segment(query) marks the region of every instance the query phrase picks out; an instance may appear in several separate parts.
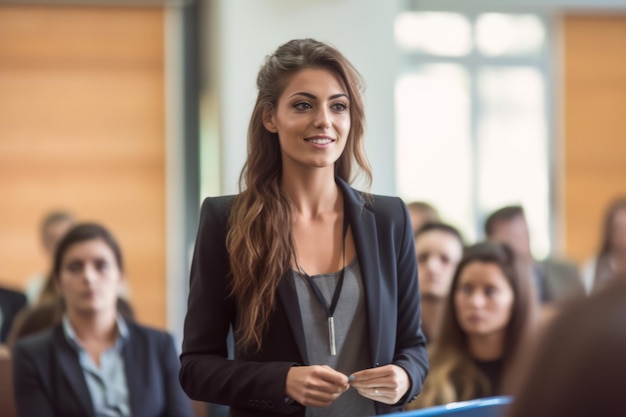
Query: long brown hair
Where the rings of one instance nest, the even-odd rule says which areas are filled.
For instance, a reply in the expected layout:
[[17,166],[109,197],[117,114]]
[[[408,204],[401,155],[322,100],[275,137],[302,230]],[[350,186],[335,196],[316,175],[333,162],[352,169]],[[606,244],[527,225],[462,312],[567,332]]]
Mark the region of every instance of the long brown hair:
[[564,307],[542,335],[534,354],[526,365],[527,371],[519,388],[514,392],[515,400],[507,417],[531,416],[536,417],[595,416],[626,416],[626,404],[623,400],[626,381],[626,362],[623,357],[626,346],[626,333],[623,326],[626,321],[626,274],[616,275],[608,285],[589,297],[572,301]]
[[456,306],[454,301],[462,272],[471,263],[482,262],[495,264],[501,269],[513,291],[514,298],[511,316],[506,328],[503,350],[503,360],[505,373],[511,368],[528,330],[534,316],[535,298],[530,282],[531,278],[523,273],[516,260],[513,252],[506,244],[495,242],[481,242],[467,248],[455,272],[446,304],[442,327],[439,337],[434,343],[430,351],[431,371],[422,391],[412,409],[477,398],[478,396],[495,394],[486,377],[473,363],[469,351],[468,337],[459,323]]
[[613,250],[613,237],[614,229],[613,225],[617,213],[626,209],[626,197],[621,197],[614,200],[609,206],[604,217],[602,240],[599,252],[596,258],[596,264],[594,273],[593,290],[596,291],[603,286],[612,274],[613,273],[610,262],[610,257]]
[[232,294],[235,298],[237,306],[236,338],[238,346],[246,351],[259,351],[263,335],[274,307],[276,290],[294,255],[294,244],[292,238],[292,205],[280,186],[282,173],[281,151],[277,134],[268,131],[263,124],[264,112],[277,108],[278,100],[293,75],[304,68],[322,68],[332,71],[342,79],[350,100],[349,107],[351,126],[344,151],[335,164],[336,176],[348,182],[353,181],[353,167],[355,162],[371,184],[371,171],[363,149],[364,111],[362,96],[363,84],[361,76],[341,53],[327,44],[310,39],[299,39],[285,43],[266,59],[258,74],[257,81],[258,94],[249,125],[247,159],[240,177],[240,193],[235,200],[230,216],[227,240],[232,278]]

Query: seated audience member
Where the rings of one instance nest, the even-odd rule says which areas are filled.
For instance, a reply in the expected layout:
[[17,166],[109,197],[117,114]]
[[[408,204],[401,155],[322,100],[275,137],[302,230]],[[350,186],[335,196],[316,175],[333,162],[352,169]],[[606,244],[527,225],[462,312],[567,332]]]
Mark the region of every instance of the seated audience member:
[[596,293],[565,306],[554,319],[540,341],[518,389],[508,417],[565,417],[580,416],[609,417],[626,415],[626,403],[624,399],[624,388],[626,384],[626,361],[623,356],[626,351],[626,332],[623,327],[626,322],[626,274],[622,274]]
[[619,273],[626,273],[626,197],[622,197],[614,201],[609,207],[604,219],[604,224],[602,242],[599,252],[596,257],[590,260],[584,265],[582,273],[584,286],[587,293],[594,291],[602,287],[612,275]]
[[549,303],[559,303],[569,298],[583,294],[583,289],[577,265],[549,258],[541,262],[536,261],[531,254],[529,231],[523,208],[519,206],[508,206],[497,210],[489,215],[485,223],[485,232],[488,239],[502,242],[508,244],[516,253],[521,264],[525,266],[534,280],[535,292],[540,302],[545,305]]
[[415,201],[407,204],[407,206],[411,220],[414,234],[421,228],[424,224],[432,222],[440,222],[440,216],[437,210],[433,206],[428,203],[420,201]]
[[[45,216],[41,223],[40,230],[40,234],[41,244],[47,259],[49,265],[51,265],[57,244],[67,231],[74,225],[76,220],[71,213],[64,211],[52,211]],[[48,272],[37,272],[26,279],[25,288],[25,292],[30,304],[34,305],[38,303],[40,296],[48,277]]]
[[421,394],[406,408],[414,409],[502,394],[506,394],[503,382],[507,383],[514,371],[516,361],[534,322],[534,305],[536,301],[528,284],[528,279],[523,276],[516,263],[514,252],[507,245],[496,242],[486,242],[476,244],[467,248],[456,270],[447,302],[443,325],[438,338],[429,348],[430,356],[430,372]]
[[63,300],[65,309],[61,323],[50,329],[18,341],[13,348],[14,389],[19,417],[42,416],[56,416],[60,417],[117,415],[122,416],[192,416],[191,404],[178,383],[179,362],[172,337],[167,333],[124,320],[117,310],[118,291],[123,279],[123,262],[118,244],[106,229],[96,224],[81,224],[72,228],[59,243],[53,262],[53,275]]
[[429,343],[436,339],[440,328],[447,298],[454,273],[463,253],[463,242],[460,233],[452,226],[442,223],[426,223],[415,235],[415,244],[418,263],[418,275],[419,279],[422,315],[422,329]]
[[[50,299],[46,302],[35,306],[28,306],[19,312],[15,318],[13,325],[9,333],[6,341],[7,345],[12,346],[19,340],[25,337],[41,332],[61,323],[64,312],[64,302],[61,294],[56,294],[56,297]],[[135,321],[134,311],[131,305],[123,299],[118,296],[117,303],[117,312],[127,321]]]
[[2,287],[0,287],[0,344],[5,343],[7,339],[15,318],[22,309],[26,306],[27,302],[25,295],[19,292]]

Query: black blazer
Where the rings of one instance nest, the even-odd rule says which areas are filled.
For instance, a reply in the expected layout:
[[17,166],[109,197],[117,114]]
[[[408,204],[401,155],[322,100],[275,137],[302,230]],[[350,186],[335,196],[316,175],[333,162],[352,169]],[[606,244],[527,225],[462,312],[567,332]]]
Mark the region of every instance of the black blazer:
[[[89,391],[79,361],[77,352],[71,347],[65,336],[61,324],[51,329],[18,341],[13,352],[13,367],[15,395],[19,417],[94,417],[94,411]],[[122,349],[129,396],[130,409],[132,417],[193,417],[191,403],[182,390],[176,378],[180,368],[172,337],[164,332],[127,322],[129,336]]]
[[[278,287],[276,307],[258,354],[248,356],[236,351],[235,360],[228,360],[226,339],[229,327],[236,324],[236,311],[234,301],[228,294],[229,258],[225,244],[228,219],[234,196],[206,198],[203,204],[191,271],[188,310],[185,322],[180,378],[184,390],[192,399],[231,405],[231,416],[274,416],[279,413],[291,413],[295,416],[304,416],[305,410],[300,404],[285,402],[284,387],[288,370],[292,365],[309,365],[297,295],[291,280],[286,277]],[[373,202],[366,202],[360,193],[338,178],[355,244],[366,293],[372,368],[392,363],[406,369],[411,382],[409,392],[395,407],[375,402],[378,415],[396,411],[420,392],[428,370],[428,363],[424,337],[422,333],[416,258],[411,224],[407,208],[400,198],[373,196]]]
[[27,302],[26,296],[22,293],[4,288],[0,288],[0,308],[2,320],[0,322],[0,343],[4,343],[9,333],[13,321],[20,310],[26,306]]

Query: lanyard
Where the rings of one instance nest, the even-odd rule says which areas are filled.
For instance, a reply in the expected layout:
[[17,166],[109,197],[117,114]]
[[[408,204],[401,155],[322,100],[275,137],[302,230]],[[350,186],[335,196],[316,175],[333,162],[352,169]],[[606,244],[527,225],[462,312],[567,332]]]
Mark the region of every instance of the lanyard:
[[299,272],[306,280],[313,291],[316,297],[326,312],[328,323],[330,352],[331,356],[336,356],[336,346],[335,335],[334,318],[333,316],[342,290],[345,270],[345,242],[348,226],[347,215],[344,212],[342,243],[343,266],[340,275],[339,279],[336,285],[330,306],[327,303],[321,291],[310,276],[306,273],[296,261]]

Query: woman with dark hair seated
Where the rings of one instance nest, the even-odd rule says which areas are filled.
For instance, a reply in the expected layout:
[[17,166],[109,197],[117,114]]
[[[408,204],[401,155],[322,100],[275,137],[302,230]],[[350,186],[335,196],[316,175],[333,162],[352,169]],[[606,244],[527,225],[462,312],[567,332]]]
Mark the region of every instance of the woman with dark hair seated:
[[414,409],[503,394],[504,382],[509,383],[508,378],[533,321],[535,302],[529,277],[521,273],[511,249],[503,243],[486,242],[476,244],[467,248],[455,272],[439,337],[429,350],[431,369],[421,394],[407,408]]
[[80,224],[71,229],[59,243],[54,259],[53,274],[65,307],[61,322],[50,329],[33,336],[19,340],[13,349],[14,385],[18,413],[21,417],[40,416],[70,417],[75,416],[159,416],[192,417],[191,403],[178,384],[179,363],[172,337],[167,333],[126,321],[118,311],[117,304],[119,289],[123,282],[123,263],[120,249],[113,236],[102,226],[95,224]]

